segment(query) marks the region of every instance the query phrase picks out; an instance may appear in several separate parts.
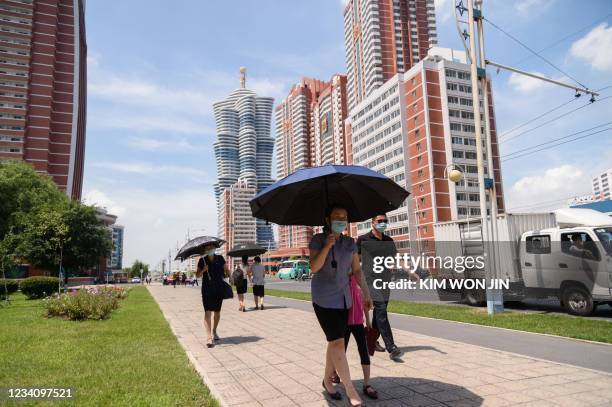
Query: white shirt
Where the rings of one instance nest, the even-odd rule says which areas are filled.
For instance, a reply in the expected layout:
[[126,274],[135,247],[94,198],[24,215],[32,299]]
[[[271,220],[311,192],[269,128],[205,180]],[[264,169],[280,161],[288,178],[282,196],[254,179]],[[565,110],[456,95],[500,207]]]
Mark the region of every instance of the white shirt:
[[264,285],[264,275],[265,271],[264,266],[260,263],[253,263],[251,266],[252,277],[253,285]]

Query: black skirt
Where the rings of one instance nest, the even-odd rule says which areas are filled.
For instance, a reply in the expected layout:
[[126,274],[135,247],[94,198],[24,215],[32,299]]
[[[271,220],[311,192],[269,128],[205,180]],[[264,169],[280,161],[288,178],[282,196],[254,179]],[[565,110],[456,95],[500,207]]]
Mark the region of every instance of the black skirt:
[[344,339],[348,321],[348,309],[344,308],[343,309],[327,308],[321,307],[314,303],[313,304],[314,310],[319,323],[326,336],[327,341],[330,342],[341,338]]
[[215,311],[219,312],[221,310],[223,299],[213,295],[214,296],[206,296],[203,292],[202,296],[202,300],[205,312],[206,311]]
[[242,279],[236,286],[237,294],[243,294],[247,292],[247,281],[246,279]]

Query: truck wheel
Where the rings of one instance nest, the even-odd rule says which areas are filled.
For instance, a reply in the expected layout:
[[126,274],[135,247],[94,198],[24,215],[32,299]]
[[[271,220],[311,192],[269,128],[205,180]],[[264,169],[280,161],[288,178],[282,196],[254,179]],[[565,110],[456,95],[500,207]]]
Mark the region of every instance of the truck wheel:
[[592,298],[589,292],[585,289],[579,286],[570,286],[563,291],[562,302],[569,314],[581,316],[589,316],[594,310],[595,306]]
[[482,306],[485,301],[484,290],[464,290],[461,297],[463,302],[469,305],[474,306]]

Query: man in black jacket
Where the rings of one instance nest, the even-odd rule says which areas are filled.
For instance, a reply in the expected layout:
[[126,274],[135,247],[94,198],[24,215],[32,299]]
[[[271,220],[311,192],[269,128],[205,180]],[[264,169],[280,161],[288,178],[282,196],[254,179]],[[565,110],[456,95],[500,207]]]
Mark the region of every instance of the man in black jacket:
[[[387,309],[389,294],[384,292],[381,296],[377,296],[373,295],[373,327],[379,331],[385,345],[384,349],[377,341],[376,346],[376,350],[381,352],[387,350],[391,359],[394,360],[398,358],[402,355],[402,351],[395,344],[387,313]],[[372,218],[372,230],[366,234],[359,236],[357,242],[359,254],[361,255],[361,250],[363,242],[379,242],[388,241],[393,242],[392,238],[384,233],[388,225],[388,219],[385,214],[381,214]]]

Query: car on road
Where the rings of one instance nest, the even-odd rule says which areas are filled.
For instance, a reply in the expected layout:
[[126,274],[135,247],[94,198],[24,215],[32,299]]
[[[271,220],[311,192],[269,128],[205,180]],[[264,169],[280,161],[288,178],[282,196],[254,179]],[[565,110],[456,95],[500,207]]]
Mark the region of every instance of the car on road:
[[133,283],[139,283],[137,284],[141,283],[141,279],[138,277],[133,277],[131,281]]
[[309,277],[311,273],[309,262],[305,260],[295,260],[291,261],[287,261],[282,263],[278,266],[279,271],[278,271],[277,275],[279,279],[300,279],[304,277]]

